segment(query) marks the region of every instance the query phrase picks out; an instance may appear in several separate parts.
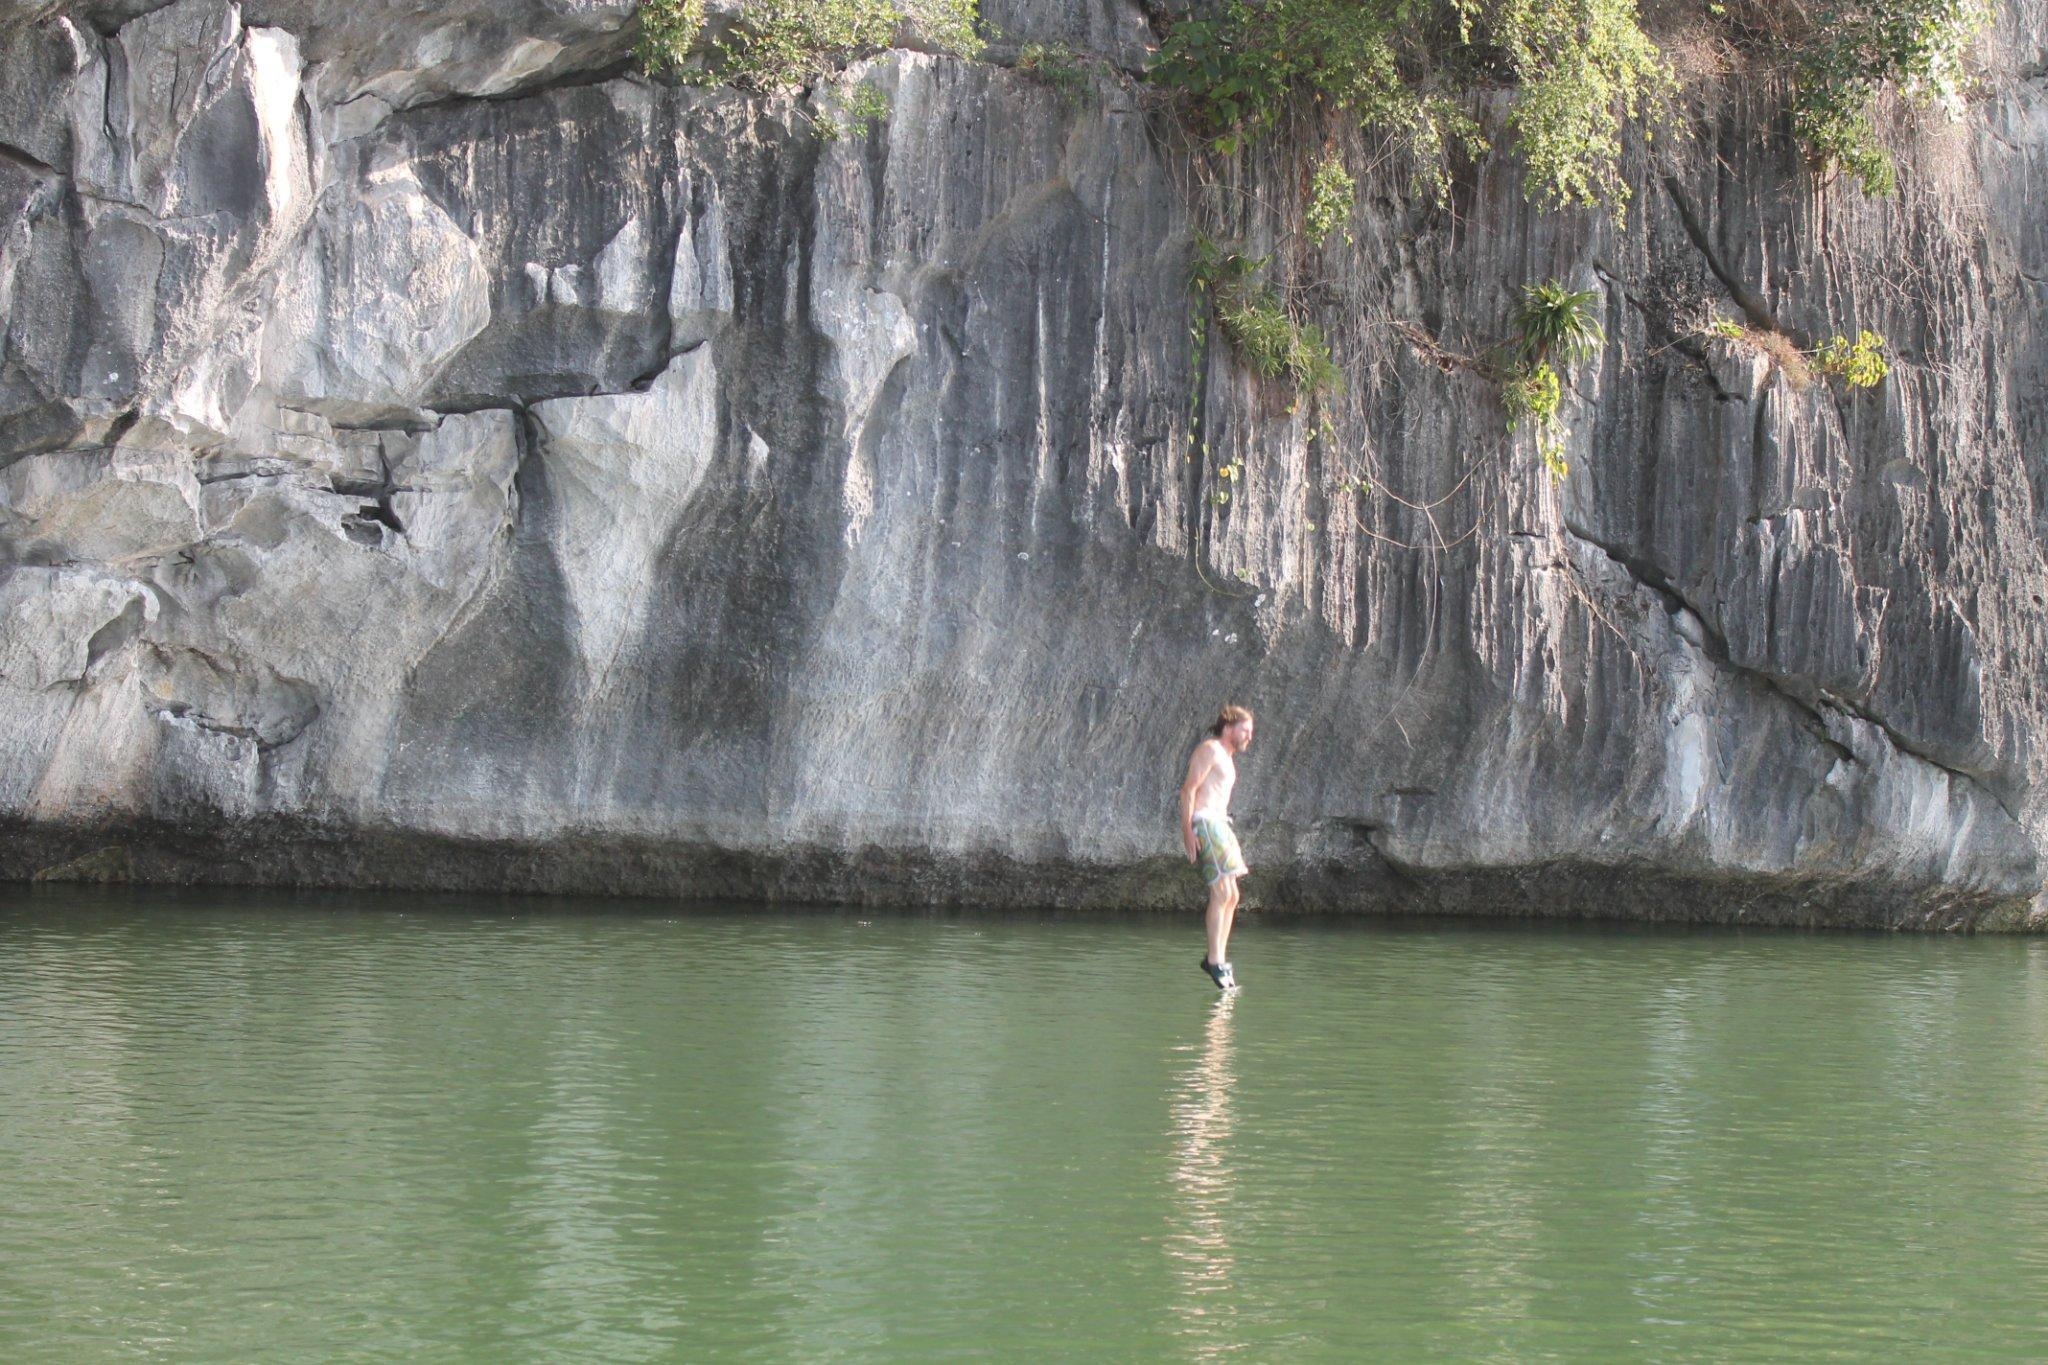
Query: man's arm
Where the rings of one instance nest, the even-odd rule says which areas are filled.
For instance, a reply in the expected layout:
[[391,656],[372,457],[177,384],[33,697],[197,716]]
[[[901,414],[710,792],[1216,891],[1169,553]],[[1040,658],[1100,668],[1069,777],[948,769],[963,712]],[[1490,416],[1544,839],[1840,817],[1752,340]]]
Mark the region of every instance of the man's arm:
[[1206,740],[1198,745],[1191,757],[1187,775],[1180,793],[1179,804],[1180,827],[1187,856],[1191,862],[1197,860],[1199,847],[1191,826],[1192,804],[1203,780],[1214,765],[1215,759],[1212,742]]

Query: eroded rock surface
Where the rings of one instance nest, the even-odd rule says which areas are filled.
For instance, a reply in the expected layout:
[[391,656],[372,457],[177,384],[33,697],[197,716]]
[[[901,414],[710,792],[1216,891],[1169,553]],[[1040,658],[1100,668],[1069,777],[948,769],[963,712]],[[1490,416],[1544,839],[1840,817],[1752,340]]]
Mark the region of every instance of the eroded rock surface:
[[[593,0],[435,7],[176,0],[171,5],[13,5],[0,20],[0,873],[1112,907],[1192,904],[1170,811],[1186,747],[1225,698],[1262,713],[1239,798],[1253,905],[1956,926],[2023,923],[2042,885],[2045,675],[2043,229],[2031,202],[2048,172],[2040,12],[2031,0],[2002,19],[1998,65],[1963,125],[1920,130],[1896,202],[1815,187],[1783,133],[1782,91],[1711,80],[1693,89],[1693,137],[1632,152],[1628,224],[1525,205],[1511,157],[1484,160],[1434,209],[1393,165],[1364,176],[1348,237],[1321,250],[1317,302],[1348,383],[1318,409],[1250,378],[1219,340],[1193,353],[1186,271],[1197,199],[1262,251],[1301,185],[1283,150],[1230,167],[1212,192],[1129,78],[1153,37],[1138,0],[988,0],[1003,39],[980,64],[904,49],[856,68],[892,105],[875,132],[822,141],[812,127],[846,87],[775,99],[650,83],[631,72],[632,4]],[[1600,292],[1609,346],[1570,396],[1563,482],[1506,436],[1494,386],[1460,361],[1498,339],[1520,284],[1553,276]],[[1895,368],[1876,391],[1793,385],[1764,358],[1688,331],[1701,306],[1812,338],[1866,326],[1891,339]],[[1002,64],[1021,41],[1067,43],[1097,58],[1082,100]]]

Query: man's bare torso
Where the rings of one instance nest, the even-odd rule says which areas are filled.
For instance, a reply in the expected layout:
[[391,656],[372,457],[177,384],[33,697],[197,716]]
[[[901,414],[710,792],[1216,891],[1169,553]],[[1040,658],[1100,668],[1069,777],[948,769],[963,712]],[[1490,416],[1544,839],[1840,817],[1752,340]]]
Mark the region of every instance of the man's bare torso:
[[1200,782],[1190,811],[1195,815],[1207,814],[1221,817],[1227,815],[1236,773],[1234,760],[1227,747],[1220,740],[1212,738],[1203,741],[1201,745],[1209,750],[1210,765]]

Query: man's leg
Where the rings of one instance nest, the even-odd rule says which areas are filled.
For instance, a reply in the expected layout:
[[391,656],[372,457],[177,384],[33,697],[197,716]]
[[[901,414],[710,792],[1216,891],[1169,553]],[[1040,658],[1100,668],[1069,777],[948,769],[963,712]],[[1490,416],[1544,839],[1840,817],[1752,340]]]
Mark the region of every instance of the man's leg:
[[1206,960],[1213,965],[1227,962],[1226,950],[1238,899],[1237,878],[1234,874],[1217,878],[1210,886],[1205,921],[1207,940]]
[[1235,913],[1240,901],[1239,877],[1235,874],[1224,878],[1229,887],[1229,894],[1222,918],[1222,925],[1219,940],[1219,950],[1226,954],[1220,961],[1228,962],[1228,943],[1234,924]]

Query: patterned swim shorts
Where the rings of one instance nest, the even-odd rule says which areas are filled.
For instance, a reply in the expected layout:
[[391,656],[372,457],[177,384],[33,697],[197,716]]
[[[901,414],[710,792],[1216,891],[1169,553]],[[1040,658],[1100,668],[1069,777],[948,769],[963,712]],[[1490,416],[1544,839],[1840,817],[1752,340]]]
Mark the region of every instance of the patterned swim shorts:
[[1206,884],[1212,884],[1224,876],[1241,875],[1248,871],[1237,839],[1227,817],[1210,814],[1197,814],[1191,818],[1191,827],[1198,843],[1200,870]]

